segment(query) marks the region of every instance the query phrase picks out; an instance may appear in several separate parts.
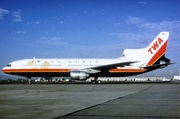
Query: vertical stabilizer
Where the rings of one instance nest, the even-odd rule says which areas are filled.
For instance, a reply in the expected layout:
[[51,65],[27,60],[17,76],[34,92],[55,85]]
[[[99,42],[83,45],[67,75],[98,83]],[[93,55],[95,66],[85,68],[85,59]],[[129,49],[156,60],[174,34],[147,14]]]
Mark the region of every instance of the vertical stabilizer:
[[170,32],[160,32],[162,33],[158,33],[160,34],[152,41],[150,45],[146,48],[147,56],[149,58],[149,62],[148,60],[147,65],[152,65],[166,53],[166,49],[168,41],[169,33]]
[[132,60],[139,61],[140,65],[143,66],[150,66],[154,64],[155,62],[156,64],[158,60],[162,59],[162,56],[163,58],[166,52],[166,50],[169,34],[169,32],[160,32],[158,36],[152,41],[148,47],[139,49],[124,49],[123,54],[123,56],[127,58]]

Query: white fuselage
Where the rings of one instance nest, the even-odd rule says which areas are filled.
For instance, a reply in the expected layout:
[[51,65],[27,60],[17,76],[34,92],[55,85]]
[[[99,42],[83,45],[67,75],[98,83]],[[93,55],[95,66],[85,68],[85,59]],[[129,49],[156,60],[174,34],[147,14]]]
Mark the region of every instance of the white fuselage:
[[[27,69],[31,68],[38,69],[55,69],[53,68],[62,69],[81,69],[94,67],[98,66],[111,64],[123,62],[127,61],[127,60],[123,58],[111,59],[38,59],[40,58],[36,59],[35,58],[33,59],[27,59],[19,60],[9,63],[9,66],[8,66],[2,69]],[[140,62],[136,63],[135,63],[130,66],[126,66],[122,68],[140,68],[138,67],[140,63]]]
[[[10,74],[23,76],[30,77],[53,77],[66,76],[70,76],[75,79],[85,79],[90,76],[97,77],[106,77],[129,76],[138,74],[164,67],[168,65],[169,65],[170,60],[166,58],[165,59],[166,48],[167,46],[169,33],[167,32],[161,32],[150,44],[150,45],[144,48],[138,49],[124,49],[123,52],[123,57],[118,58],[114,59],[50,59],[38,58],[18,60],[10,63],[5,67],[2,70],[2,72]],[[161,64],[162,61],[164,61],[164,64]]]

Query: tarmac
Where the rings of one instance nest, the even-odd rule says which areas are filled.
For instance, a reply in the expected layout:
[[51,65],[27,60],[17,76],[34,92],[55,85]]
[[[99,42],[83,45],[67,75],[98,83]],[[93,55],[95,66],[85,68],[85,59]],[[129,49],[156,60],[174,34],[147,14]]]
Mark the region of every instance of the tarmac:
[[12,84],[0,84],[0,119],[65,119],[120,119],[156,119],[163,118],[168,119],[172,118],[173,119],[180,119],[180,83],[129,83],[107,84],[94,84],[78,83],[80,84],[74,83],[76,84]]

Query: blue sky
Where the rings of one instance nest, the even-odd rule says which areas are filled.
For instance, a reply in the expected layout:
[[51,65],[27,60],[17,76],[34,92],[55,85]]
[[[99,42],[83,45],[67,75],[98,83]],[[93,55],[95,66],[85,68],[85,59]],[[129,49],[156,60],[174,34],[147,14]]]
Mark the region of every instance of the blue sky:
[[180,62],[180,0],[0,0],[0,51],[0,68],[2,68],[12,61],[20,59],[37,57],[35,58],[116,58],[121,56],[123,48],[140,48],[145,47],[162,31],[166,31],[170,32],[169,42],[168,44],[166,56],[168,58],[173,62],[177,62],[176,64],[160,70],[154,71],[145,75],[165,76],[169,76],[171,71],[173,75],[178,75],[178,70],[180,67],[179,60]]

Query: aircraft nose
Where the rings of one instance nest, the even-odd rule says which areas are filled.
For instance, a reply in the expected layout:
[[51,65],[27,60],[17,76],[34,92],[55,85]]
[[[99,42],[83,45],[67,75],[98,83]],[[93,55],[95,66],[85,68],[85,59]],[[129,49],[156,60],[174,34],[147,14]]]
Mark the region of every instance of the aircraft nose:
[[7,67],[3,67],[2,70],[3,73],[6,73],[7,71]]

